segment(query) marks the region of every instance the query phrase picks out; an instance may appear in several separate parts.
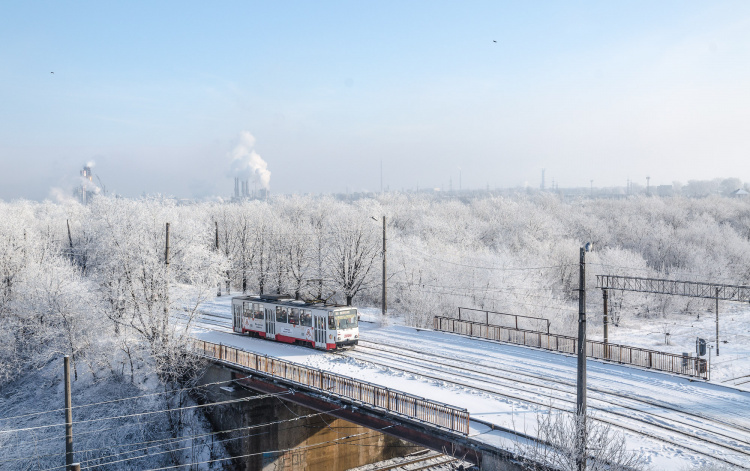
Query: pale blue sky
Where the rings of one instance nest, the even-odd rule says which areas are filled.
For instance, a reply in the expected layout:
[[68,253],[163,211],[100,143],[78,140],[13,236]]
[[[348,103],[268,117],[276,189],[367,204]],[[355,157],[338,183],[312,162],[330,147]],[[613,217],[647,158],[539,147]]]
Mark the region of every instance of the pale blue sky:
[[186,198],[233,192],[228,156],[244,130],[256,137],[255,151],[268,163],[273,193],[378,190],[381,159],[389,188],[447,187],[451,177],[456,189],[461,168],[463,188],[539,185],[541,169],[561,186],[624,185],[628,178],[643,184],[648,174],[652,184],[731,176],[750,181],[750,2],[665,1],[623,2],[177,2],[3,2],[0,6],[0,198],[46,198],[52,187],[71,188],[81,166],[90,159],[107,188],[127,196],[160,192]]

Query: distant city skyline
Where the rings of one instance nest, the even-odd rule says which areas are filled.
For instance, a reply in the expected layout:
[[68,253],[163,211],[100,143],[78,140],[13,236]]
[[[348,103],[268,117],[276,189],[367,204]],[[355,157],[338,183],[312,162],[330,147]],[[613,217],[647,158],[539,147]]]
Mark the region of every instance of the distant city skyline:
[[184,198],[233,195],[235,175],[268,183],[271,193],[334,193],[379,191],[381,161],[384,186],[394,190],[452,186],[468,189],[540,186],[542,168],[549,187],[554,180],[560,187],[625,187],[627,180],[652,186],[717,178],[750,179],[745,160],[750,153],[750,3],[738,1],[521,3],[483,1],[475,2],[398,2],[178,3],[6,3],[0,6],[0,40],[7,46],[0,50],[0,157],[0,200],[69,197],[86,162],[108,190],[128,197],[159,193]]

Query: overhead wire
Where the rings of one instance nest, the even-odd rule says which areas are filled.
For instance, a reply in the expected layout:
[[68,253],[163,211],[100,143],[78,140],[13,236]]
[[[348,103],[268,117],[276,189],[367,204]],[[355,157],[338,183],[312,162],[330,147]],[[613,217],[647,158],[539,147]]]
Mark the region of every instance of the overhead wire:
[[[288,392],[271,394],[249,398],[243,398],[203,404],[198,405],[144,412],[140,413],[98,418],[78,421],[72,421],[73,425],[78,424],[95,422],[118,419],[143,416],[166,412],[172,412],[180,410],[187,410],[239,402],[260,399],[267,397],[272,397],[276,395],[281,395],[292,394]],[[65,422],[60,424],[54,424],[39,426],[7,430],[0,430],[0,434],[16,433],[24,431],[36,430],[48,428],[66,426]]]
[[[530,303],[525,303],[513,300],[484,297],[481,299],[486,300],[525,306],[543,308],[552,310],[563,311],[578,312],[577,309],[555,306],[534,304]],[[442,291],[429,289],[423,291],[430,294],[449,295],[468,298],[471,297],[475,297],[474,295],[451,291]]]
[[559,268],[569,266],[577,266],[577,264],[563,264],[547,266],[527,267],[492,267],[472,265],[441,259],[425,253],[413,248],[409,249],[397,246],[397,250],[406,250],[417,253],[423,256],[437,261],[443,263],[471,268],[498,271],[526,271]]
[[[186,388],[174,389],[168,391],[146,394],[99,402],[72,406],[71,409],[76,409],[119,402],[147,397],[169,394],[198,389],[210,386],[235,381],[233,380],[225,380]],[[9,417],[0,417],[0,420],[6,420],[22,418],[50,413],[61,412],[67,410],[66,408],[60,408],[58,409],[53,409]]]
[[158,468],[154,468],[144,471],[162,471],[170,469],[175,469],[195,465],[206,464],[234,459],[244,458],[271,453],[280,453],[297,450],[321,447],[324,445],[339,444],[339,442],[364,435],[371,435],[375,432],[378,432],[394,426],[390,425],[386,427],[372,431],[364,432],[321,442],[313,444],[294,447],[283,449],[264,451],[247,454],[225,458],[216,459],[197,462],[193,462],[181,465],[176,465]]
[[[266,427],[322,415],[341,410],[344,408],[339,408],[325,412],[303,415],[298,415],[290,419],[281,420],[231,429],[226,429],[209,433],[174,438],[165,443],[161,443],[132,450],[126,450],[116,454],[103,456],[80,461],[82,465],[93,462],[122,455],[164,446],[205,437]],[[165,451],[148,453],[143,455],[108,462],[98,463],[95,466],[104,466],[126,461],[128,461],[150,457],[166,453],[170,453],[187,449],[191,447],[182,447],[184,448],[170,449]],[[214,441],[214,443],[219,443],[246,438],[252,436],[260,435],[258,434],[238,436]],[[132,446],[157,442],[162,440],[154,440],[156,441],[145,442],[123,445],[120,446]],[[108,447],[103,447],[98,449],[77,451],[75,453],[81,453],[110,448]],[[47,471],[64,468],[64,465],[45,469]],[[303,425],[286,428],[285,430],[298,427]],[[58,455],[63,455],[66,453],[61,453]]]

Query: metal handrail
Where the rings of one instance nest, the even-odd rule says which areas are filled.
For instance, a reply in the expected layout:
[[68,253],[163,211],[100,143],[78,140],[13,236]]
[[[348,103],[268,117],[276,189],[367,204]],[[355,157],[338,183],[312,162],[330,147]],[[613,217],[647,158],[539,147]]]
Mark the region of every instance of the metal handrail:
[[338,397],[429,425],[466,435],[469,433],[469,413],[467,409],[462,409],[443,403],[427,399],[372,383],[306,366],[266,355],[262,355],[219,344],[194,339],[194,347],[199,355],[246,369],[265,376],[282,379],[286,382],[302,386],[330,396]]
[[[683,356],[671,353],[591,340],[586,341],[586,355],[591,358],[631,365],[687,376],[708,379],[709,370],[706,360],[696,357]],[[544,349],[569,354],[576,354],[578,341],[575,337],[530,330],[512,328],[469,321],[458,320],[450,317],[434,316],[434,330],[462,334],[492,340]]]

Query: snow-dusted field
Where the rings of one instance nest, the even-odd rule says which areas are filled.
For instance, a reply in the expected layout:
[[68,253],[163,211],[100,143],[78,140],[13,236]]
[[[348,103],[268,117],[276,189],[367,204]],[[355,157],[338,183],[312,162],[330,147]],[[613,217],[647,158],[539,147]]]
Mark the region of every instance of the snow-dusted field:
[[[575,404],[576,357],[397,325],[382,327],[376,323],[361,323],[361,345],[343,354],[334,354],[231,334],[230,297],[223,297],[205,305],[196,329],[196,337],[225,344],[357,378],[468,409],[473,419],[470,433],[477,439],[505,447],[512,447],[512,437],[489,428],[479,421],[530,434],[535,433],[538,415],[550,409],[572,411]],[[588,361],[588,406],[595,419],[612,425],[625,433],[629,449],[643,453],[652,468],[680,470],[726,463],[747,467],[750,463],[750,393],[718,382],[750,373],[750,364],[739,327],[750,317],[748,310],[727,311],[726,325],[734,330],[722,348],[721,362],[714,361],[713,382],[692,381],[686,378],[595,361]],[[657,348],[658,338],[647,336],[648,324],[638,328],[618,327],[612,341]],[[672,347],[658,350],[689,351],[679,344],[694,335],[687,325],[672,329]],[[377,310],[364,309],[363,320],[375,320]],[[710,323],[713,319],[703,315],[700,323]]]

